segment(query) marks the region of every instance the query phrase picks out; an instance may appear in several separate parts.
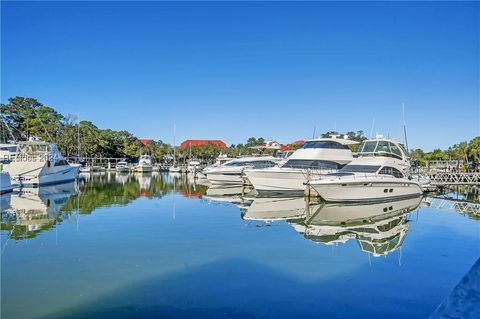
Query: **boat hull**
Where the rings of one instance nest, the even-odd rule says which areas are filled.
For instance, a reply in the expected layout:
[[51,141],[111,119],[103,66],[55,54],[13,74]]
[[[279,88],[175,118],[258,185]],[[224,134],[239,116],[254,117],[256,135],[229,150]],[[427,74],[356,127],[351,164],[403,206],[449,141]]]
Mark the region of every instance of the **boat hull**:
[[138,165],[137,167],[136,165],[135,171],[138,172],[144,173],[147,172],[151,172],[153,171],[153,167],[148,165]]
[[12,181],[20,186],[25,187],[32,186],[49,185],[62,183],[76,180],[78,177],[79,169],[78,165],[47,166],[47,162],[12,162],[5,168],[10,174]]
[[241,172],[213,172],[211,173],[206,173],[206,176],[210,183],[218,185],[243,185],[243,181],[242,174]]
[[[296,196],[303,196],[305,192],[307,179],[307,174],[305,170],[299,169],[273,168],[271,169],[245,170],[244,173],[259,195],[271,196],[273,195]],[[320,174],[314,174],[314,177],[320,177]]]
[[311,182],[310,185],[326,202],[372,202],[422,196],[423,192],[421,187],[418,183],[403,179],[396,180],[396,179],[377,181],[367,180],[357,180],[353,181],[330,181],[326,180],[322,181]]

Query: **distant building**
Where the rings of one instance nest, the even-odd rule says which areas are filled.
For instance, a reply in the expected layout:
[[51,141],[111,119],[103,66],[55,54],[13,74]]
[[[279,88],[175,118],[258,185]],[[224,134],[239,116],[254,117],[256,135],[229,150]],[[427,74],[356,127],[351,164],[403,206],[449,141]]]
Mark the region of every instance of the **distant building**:
[[140,139],[141,144],[145,146],[147,146],[153,143],[154,141],[151,139]]
[[301,146],[306,142],[302,140],[298,140],[286,145],[281,145],[280,150],[281,151],[287,151],[292,149],[295,145]]
[[223,141],[217,140],[185,140],[180,144],[180,148],[185,148],[201,146],[209,144],[212,144],[219,147],[226,148],[227,146]]

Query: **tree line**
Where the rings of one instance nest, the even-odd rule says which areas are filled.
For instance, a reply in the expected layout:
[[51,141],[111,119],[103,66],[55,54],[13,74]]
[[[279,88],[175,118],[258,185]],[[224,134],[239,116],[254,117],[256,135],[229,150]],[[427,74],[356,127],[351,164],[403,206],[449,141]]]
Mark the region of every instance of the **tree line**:
[[[109,129],[100,129],[90,121],[84,120],[78,121],[78,117],[72,114],[62,115],[53,108],[45,105],[34,98],[17,96],[8,99],[8,103],[0,105],[0,111],[2,119],[1,128],[1,138],[5,140],[12,139],[11,134],[17,140],[26,140],[32,136],[40,137],[44,141],[56,143],[64,156],[73,157],[79,155],[83,157],[105,157],[133,159],[143,154],[151,154],[157,161],[173,159],[173,146],[160,140],[154,141],[147,145],[142,144],[138,138],[126,130],[117,131]],[[220,147],[211,143],[204,145],[185,148],[177,148],[176,156],[179,161],[195,158],[210,159],[222,153],[231,156],[248,155],[260,152],[255,147],[266,143],[265,139],[252,137],[244,143],[233,144],[226,148]],[[411,158],[422,165],[429,160],[462,160],[466,162],[478,162],[480,154],[480,137],[476,137],[469,141],[465,141],[454,145],[445,150],[437,149],[431,152],[425,152],[420,149],[411,149]],[[332,131],[321,134],[322,137],[328,137],[332,135],[345,135],[350,139],[360,142],[366,139],[363,131],[351,131],[344,134]],[[353,145],[351,151],[358,151],[358,145]],[[293,145],[293,150],[301,146]],[[274,152],[267,149],[266,153]]]
[[[5,142],[13,139],[18,141],[27,140],[34,135],[44,141],[55,143],[63,155],[67,157],[93,157],[134,159],[143,154],[151,154],[157,161],[166,160],[173,160],[173,146],[160,140],[154,141],[145,145],[131,133],[125,130],[118,131],[109,129],[99,129],[92,121],[83,120],[79,121],[78,116],[72,114],[62,115],[53,108],[45,105],[34,98],[16,96],[8,99],[8,103],[0,105],[1,123],[1,140]],[[181,161],[190,158],[200,158],[209,159],[217,156],[222,153],[232,156],[252,154],[259,151],[252,147],[265,143],[265,139],[252,137],[243,144],[232,145],[226,149],[210,143],[189,148],[177,148],[176,157]]]

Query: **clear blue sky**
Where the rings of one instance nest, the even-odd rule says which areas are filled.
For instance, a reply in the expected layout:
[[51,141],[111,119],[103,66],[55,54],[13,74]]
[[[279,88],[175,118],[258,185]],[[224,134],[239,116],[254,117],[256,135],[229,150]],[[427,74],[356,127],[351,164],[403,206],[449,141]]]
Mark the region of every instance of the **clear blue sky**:
[[405,103],[410,146],[430,150],[435,147],[446,147],[480,134],[479,88],[480,56],[480,3],[285,3],[251,3],[218,2],[204,3],[120,2],[2,2],[1,23],[1,102],[15,95],[33,97],[65,114],[79,112],[81,117],[92,121],[101,128],[126,129],[137,135],[172,142],[174,121],[177,125],[177,140],[200,138],[222,139],[229,144],[242,142],[252,135],[284,142],[311,137],[315,125],[319,131],[333,130],[363,130],[369,135],[374,118],[376,132],[400,138],[401,102]]

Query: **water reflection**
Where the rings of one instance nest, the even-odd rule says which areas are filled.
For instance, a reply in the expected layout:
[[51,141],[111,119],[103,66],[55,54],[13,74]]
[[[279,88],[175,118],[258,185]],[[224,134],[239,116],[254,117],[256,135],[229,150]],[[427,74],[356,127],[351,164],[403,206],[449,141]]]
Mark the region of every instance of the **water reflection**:
[[89,214],[97,208],[118,205],[124,206],[140,197],[155,198],[161,198],[169,193],[176,192],[188,198],[199,198],[206,193],[207,187],[196,184],[194,180],[187,180],[187,176],[176,174],[163,175],[158,173],[138,174],[118,174],[107,172],[81,173],[79,183],[69,183],[50,186],[42,186],[38,188],[24,188],[17,192],[0,196],[0,205],[2,213],[1,230],[8,231],[8,237],[19,240],[34,237],[39,233],[49,229],[74,213],[83,214]]
[[256,198],[242,212],[242,218],[246,220],[255,220],[262,221],[268,224],[278,220],[285,220],[298,232],[308,240],[328,245],[345,243],[351,240],[356,240],[362,250],[376,256],[385,255],[400,247],[408,231],[407,214],[416,209],[421,201],[421,197],[416,198],[383,203],[347,205],[318,203],[310,204],[303,198]]
[[[79,182],[22,190],[18,192],[0,196],[0,205],[2,212],[1,229],[8,231],[9,238],[22,239],[35,237],[38,233],[49,229],[72,214],[89,214],[97,208],[115,205],[124,206],[141,197],[150,198],[161,198],[171,193],[177,193],[186,198],[200,198],[205,201],[232,204],[240,208],[241,218],[247,221],[260,221],[264,225],[269,225],[275,221],[284,220],[307,240],[328,245],[345,243],[354,239],[363,250],[375,256],[384,255],[400,247],[408,231],[408,223],[407,214],[419,206],[421,198],[408,199],[385,203],[349,205],[317,203],[309,203],[303,198],[257,198],[252,194],[252,189],[239,186],[211,186],[204,179],[178,173],[142,173],[128,174],[105,172],[93,173],[82,173]],[[469,216],[474,219],[480,219],[480,204],[468,201],[473,195],[457,195],[455,199],[447,193],[441,196],[437,195],[423,199],[422,205],[439,209],[446,208]]]
[[69,200],[71,196],[78,193],[78,188],[76,183],[67,183],[51,186],[46,186],[39,188],[26,188],[12,194],[2,195],[1,206],[2,204],[2,216],[1,229],[9,231],[9,238],[18,239],[34,238],[38,233],[51,228],[56,224],[61,221],[60,213]]

